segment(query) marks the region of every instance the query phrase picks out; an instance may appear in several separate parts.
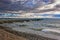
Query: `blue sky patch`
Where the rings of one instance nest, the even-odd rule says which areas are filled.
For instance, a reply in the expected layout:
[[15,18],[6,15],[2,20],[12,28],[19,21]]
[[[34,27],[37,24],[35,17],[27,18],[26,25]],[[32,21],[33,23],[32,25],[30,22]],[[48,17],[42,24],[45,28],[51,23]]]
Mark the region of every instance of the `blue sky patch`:
[[60,17],[60,14],[55,14],[54,17]]
[[48,0],[42,0],[47,3],[48,2],[50,1]]

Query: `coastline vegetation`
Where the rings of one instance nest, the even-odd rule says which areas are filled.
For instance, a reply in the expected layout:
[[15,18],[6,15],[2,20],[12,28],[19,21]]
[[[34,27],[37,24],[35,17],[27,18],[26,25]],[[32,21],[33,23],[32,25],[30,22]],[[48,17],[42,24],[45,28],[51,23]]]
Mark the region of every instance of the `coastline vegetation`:
[[0,24],[7,23],[19,22],[23,22],[26,21],[26,22],[33,21],[39,21],[44,19],[34,19],[24,20],[20,19],[22,20],[18,19],[12,19],[8,20],[6,19],[2,20],[1,18],[0,23]]
[[42,28],[29,28],[36,31],[42,31],[44,29]]

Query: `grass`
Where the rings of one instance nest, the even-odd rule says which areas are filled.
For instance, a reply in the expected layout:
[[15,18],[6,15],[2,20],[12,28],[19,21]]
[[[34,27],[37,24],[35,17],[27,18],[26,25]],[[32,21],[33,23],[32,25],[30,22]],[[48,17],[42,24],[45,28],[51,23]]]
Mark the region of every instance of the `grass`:
[[20,27],[27,27],[27,25],[23,24],[21,25],[18,26]]
[[[31,20],[25,20],[13,19],[9,19],[11,20],[7,19],[3,20],[1,18],[0,23],[0,24],[7,23],[19,22],[25,22],[23,21],[29,22]],[[36,21],[40,20],[41,21],[43,19],[35,19],[37,20],[33,19],[35,20],[31,19],[32,21]]]
[[25,21],[15,20],[0,20],[0,24],[7,23],[19,22],[23,22]]
[[34,28],[29,28],[36,31],[42,31],[44,29],[42,28],[38,28],[40,29]]

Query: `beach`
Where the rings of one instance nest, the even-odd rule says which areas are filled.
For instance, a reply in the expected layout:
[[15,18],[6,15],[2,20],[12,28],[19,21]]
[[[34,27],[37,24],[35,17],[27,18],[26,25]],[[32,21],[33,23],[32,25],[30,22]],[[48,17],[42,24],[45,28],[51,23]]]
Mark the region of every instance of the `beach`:
[[0,28],[0,40],[28,40],[26,38],[18,36],[9,32],[5,31],[5,30]]

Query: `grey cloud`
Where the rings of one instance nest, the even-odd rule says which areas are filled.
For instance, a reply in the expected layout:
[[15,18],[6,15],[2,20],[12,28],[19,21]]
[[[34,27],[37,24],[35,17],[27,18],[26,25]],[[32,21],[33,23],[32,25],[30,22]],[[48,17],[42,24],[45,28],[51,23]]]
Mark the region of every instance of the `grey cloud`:
[[[24,4],[21,4],[21,1],[17,1],[13,3],[12,2],[11,0],[0,0],[0,12],[2,10],[15,11],[21,10],[26,11],[31,10],[37,8],[37,7],[42,5],[43,4],[42,0],[38,0],[33,3],[37,2],[37,4],[32,4],[32,3],[28,5],[26,5],[30,2],[32,2],[32,0],[30,0],[24,1]],[[31,4],[32,7],[30,7]],[[27,6],[29,7],[26,7]]]

